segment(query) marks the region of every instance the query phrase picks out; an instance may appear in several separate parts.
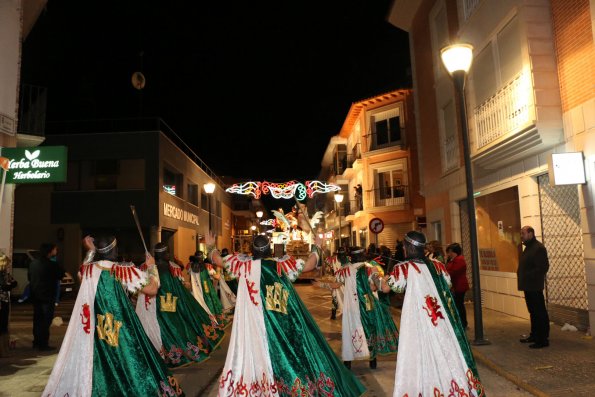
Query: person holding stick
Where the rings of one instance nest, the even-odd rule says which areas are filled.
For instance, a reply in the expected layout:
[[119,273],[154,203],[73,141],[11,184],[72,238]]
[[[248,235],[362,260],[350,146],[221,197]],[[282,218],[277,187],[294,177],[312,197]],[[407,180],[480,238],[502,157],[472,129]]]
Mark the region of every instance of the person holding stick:
[[133,264],[117,263],[117,238],[108,235],[94,239],[88,236],[82,241],[88,252],[79,274],[82,281],[65,337],[48,382],[42,396],[122,396],[126,395],[149,396],[180,396],[184,394],[177,381],[172,375],[147,336],[125,292],[136,293],[141,292],[147,296],[155,296],[159,287],[159,278],[153,257],[146,254],[147,271],[138,270]]

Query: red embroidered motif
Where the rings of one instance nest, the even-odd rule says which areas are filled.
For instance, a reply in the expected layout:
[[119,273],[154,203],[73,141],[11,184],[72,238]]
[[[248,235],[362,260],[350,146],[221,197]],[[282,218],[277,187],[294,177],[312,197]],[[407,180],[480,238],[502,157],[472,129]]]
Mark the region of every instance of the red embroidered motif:
[[350,275],[350,267],[346,266],[348,267],[343,267],[339,269],[335,272],[335,277],[340,277],[345,278]]
[[258,289],[254,289],[255,282],[254,281],[250,283],[248,280],[249,279],[246,279],[246,283],[248,290],[250,298],[252,302],[255,306],[258,306],[258,301],[257,303],[253,295],[254,294],[258,293]]
[[148,310],[150,305],[151,298],[150,296],[145,294],[144,297],[145,303],[144,301],[145,305],[145,310]]
[[441,306],[438,303],[437,298],[426,295],[425,300],[426,305],[423,308],[431,319],[432,324],[437,327],[437,322],[439,318],[444,319],[443,315],[440,311]]
[[83,329],[85,333],[90,334],[90,309],[89,305],[85,303],[85,304],[82,305],[82,310],[80,314],[81,317],[81,321],[83,325]]
[[227,258],[226,263],[229,263],[229,272],[239,278],[241,268],[245,266],[245,270],[248,275],[251,271],[251,265],[252,261],[249,259],[243,261],[239,259],[239,254],[236,253],[228,259]]
[[305,380],[296,377],[289,386],[282,378],[268,379],[263,371],[261,381],[256,380],[247,384],[242,376],[235,382],[232,370],[228,370],[225,374],[220,377],[219,384],[220,394],[229,397],[250,396],[257,397],[283,396],[302,397],[309,397],[313,396],[324,397],[334,397],[336,385],[329,377],[322,373],[312,380],[307,376]]
[[358,329],[357,331],[357,328],[355,332],[352,336],[352,345],[354,348],[356,353],[361,353],[365,339],[364,335],[360,334]]
[[449,391],[448,397],[470,397],[466,390],[465,389],[460,387],[457,382],[453,379],[452,381],[451,379],[451,387]]
[[136,268],[132,265],[124,265],[114,264],[110,270],[110,275],[114,276],[118,280],[126,282],[131,282],[133,277],[131,276],[139,277],[138,272]]
[[437,260],[432,260],[433,263],[435,268],[438,275],[440,275],[444,272],[446,272],[446,268],[444,264],[441,262]]
[[288,258],[282,261],[278,261],[277,264],[277,272],[280,277],[282,273],[282,269],[285,273],[293,272],[297,272],[297,265],[296,267],[297,262],[295,258],[294,258],[290,256]]
[[469,386],[471,390],[475,390],[477,393],[478,397],[484,397],[485,395],[485,390],[480,380],[474,376],[473,372],[469,368],[466,373],[466,374],[468,381]]

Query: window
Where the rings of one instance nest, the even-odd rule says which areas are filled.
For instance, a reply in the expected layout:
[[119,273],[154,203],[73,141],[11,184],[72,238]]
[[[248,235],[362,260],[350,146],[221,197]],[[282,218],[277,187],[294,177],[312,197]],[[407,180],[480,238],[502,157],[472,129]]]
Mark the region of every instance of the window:
[[163,190],[167,193],[178,197],[182,197],[182,175],[167,168],[163,168]]
[[209,209],[208,203],[209,195],[205,193],[203,194],[201,194],[200,199],[201,204],[200,206],[203,210],[208,211]]
[[198,185],[192,183],[188,183],[187,187],[187,191],[188,195],[187,201],[192,204],[196,206],[198,206],[198,191],[199,193]]
[[479,52],[475,58],[471,69],[473,77],[473,87],[476,105],[480,105],[496,94],[498,89],[510,82],[522,72],[522,45],[520,24],[516,15],[491,39],[490,43]]
[[67,167],[67,180],[63,183],[59,183],[55,184],[55,191],[75,191],[80,190],[80,162],[76,161],[69,161]]
[[440,50],[449,44],[450,44],[448,25],[445,3],[444,1],[437,1],[429,16],[431,37],[434,60],[434,68],[435,76],[437,79],[446,73],[446,71],[442,64],[440,54]]
[[375,193],[375,206],[383,206],[400,205],[408,203],[408,191],[406,170],[405,170],[403,166],[386,169],[375,170],[375,178],[376,188],[374,189]]
[[440,111],[440,125],[442,140],[442,168],[444,172],[457,168],[459,165],[459,143],[457,137],[457,123],[454,103],[451,99]]
[[113,190],[117,189],[117,182],[119,171],[119,160],[96,160],[94,163],[94,181],[95,189],[100,190]]
[[369,140],[369,149],[374,150],[392,146],[402,144],[402,136],[401,129],[403,126],[403,121],[401,118],[401,112],[402,102],[396,105],[392,105],[392,108],[385,108],[370,115],[370,124],[371,134],[368,136]]

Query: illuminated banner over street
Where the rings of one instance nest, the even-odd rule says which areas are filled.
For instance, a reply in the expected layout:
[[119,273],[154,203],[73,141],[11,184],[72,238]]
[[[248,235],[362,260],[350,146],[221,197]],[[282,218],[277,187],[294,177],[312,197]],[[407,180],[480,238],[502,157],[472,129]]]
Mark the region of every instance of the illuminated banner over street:
[[6,183],[18,184],[25,183],[47,183],[66,182],[67,178],[67,148],[64,146],[39,146],[41,147],[21,148],[0,148],[0,157],[8,158],[8,167],[6,179]]

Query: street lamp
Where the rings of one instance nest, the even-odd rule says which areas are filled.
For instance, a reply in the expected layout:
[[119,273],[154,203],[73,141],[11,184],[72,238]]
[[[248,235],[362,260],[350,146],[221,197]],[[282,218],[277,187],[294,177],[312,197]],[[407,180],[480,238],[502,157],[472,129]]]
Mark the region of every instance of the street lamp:
[[208,182],[203,185],[205,192],[208,196],[208,200],[209,222],[209,232],[210,234],[212,228],[211,213],[211,197],[215,190],[216,186],[213,182]]
[[253,236],[254,235],[257,228],[255,225],[252,225],[250,228],[252,232]]
[[336,193],[334,196],[334,199],[337,204],[338,213],[339,227],[339,247],[337,247],[337,251],[342,244],[342,241],[341,236],[342,238],[341,229],[342,229],[341,224],[341,204],[344,198],[344,195],[340,193]]
[[461,127],[464,155],[467,199],[466,199],[469,216],[469,227],[471,255],[474,310],[475,339],[472,343],[476,345],[490,344],[484,337],[483,332],[483,327],[479,270],[477,231],[472,173],[472,169],[468,131],[465,96],[464,88],[466,76],[471,66],[473,55],[473,47],[468,44],[456,44],[445,47],[441,51],[441,59],[446,69],[453,79],[456,91]]
[[258,219],[258,228],[259,232],[261,230],[261,226],[260,221],[261,223],[261,218],[262,218],[264,214],[263,211],[259,210],[260,211],[256,211],[256,215]]

